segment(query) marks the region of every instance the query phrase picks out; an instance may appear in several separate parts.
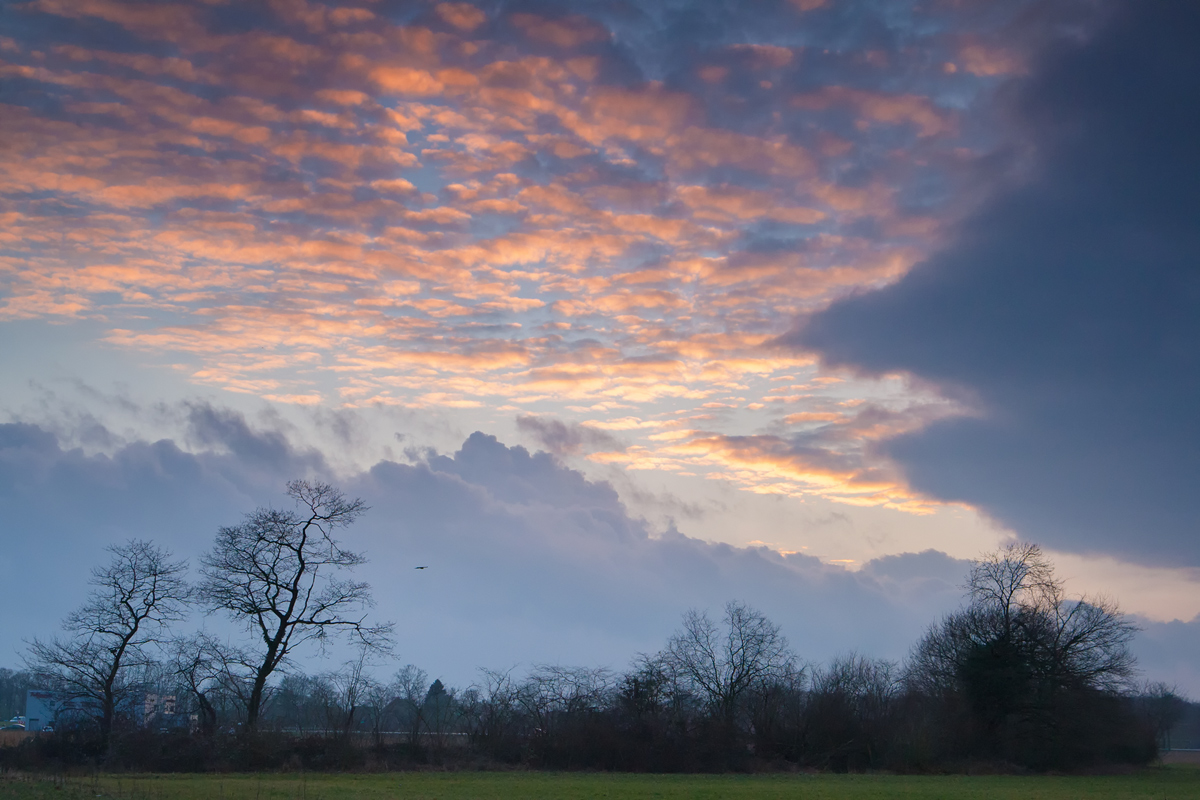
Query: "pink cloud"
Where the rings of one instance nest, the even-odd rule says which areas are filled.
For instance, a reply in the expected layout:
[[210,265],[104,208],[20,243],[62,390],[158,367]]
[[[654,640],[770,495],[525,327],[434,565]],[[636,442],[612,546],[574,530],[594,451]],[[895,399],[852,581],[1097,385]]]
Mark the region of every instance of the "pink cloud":
[[550,19],[527,13],[517,13],[510,17],[511,23],[526,34],[531,40],[551,44],[564,49],[575,48],[585,43],[609,40],[608,30],[594,21],[582,16],[571,16],[559,19]]
[[435,11],[443,21],[462,31],[469,32],[473,31],[486,21],[486,14],[478,8],[468,3],[456,2],[442,2],[435,5]]
[[[699,68],[724,88],[798,67],[802,51],[765,42],[710,45],[685,65],[686,81],[661,83],[623,75],[605,26],[591,19],[518,14],[492,21],[472,3],[436,3],[415,24],[397,25],[379,7],[280,0],[271,4],[276,21],[258,30],[217,34],[205,5],[42,0],[31,8],[89,25],[100,19],[131,33],[129,53],[50,41],[39,50],[1,43],[0,75],[33,83],[62,100],[59,117],[34,107],[0,106],[0,228],[3,313],[6,317],[91,318],[107,326],[109,344],[171,354],[199,382],[295,403],[314,399],[465,406],[572,402],[581,407],[620,408],[648,425],[629,430],[672,434],[629,451],[640,463],[689,472],[705,467],[802,488],[826,479],[887,502],[909,502],[867,462],[789,462],[772,440],[736,446],[719,431],[682,437],[654,419],[668,401],[715,428],[732,407],[772,425],[837,428],[861,439],[885,435],[846,411],[816,405],[806,389],[771,393],[758,384],[810,363],[771,351],[770,343],[801,314],[852,290],[895,280],[926,252],[944,212],[906,215],[898,198],[919,158],[941,167],[961,145],[954,115],[911,87],[890,92],[827,85],[771,107],[743,108],[721,88],[687,88]],[[901,125],[920,139],[913,153],[855,162],[881,150],[872,138]],[[845,109],[860,126],[850,130],[820,130],[820,112]]]
[[911,94],[900,94],[894,95],[849,88],[844,86],[827,86],[815,92],[798,95],[791,101],[796,108],[808,110],[823,110],[836,105],[845,105],[857,110],[862,120],[868,123],[893,124],[910,124],[917,128],[919,137],[953,133],[956,129],[953,115],[949,112],[936,108],[929,98]]

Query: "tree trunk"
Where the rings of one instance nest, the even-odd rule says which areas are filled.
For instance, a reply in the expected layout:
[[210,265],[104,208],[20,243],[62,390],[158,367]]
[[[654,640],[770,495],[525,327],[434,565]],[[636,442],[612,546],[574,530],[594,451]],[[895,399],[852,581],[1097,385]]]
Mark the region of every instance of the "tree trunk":
[[206,697],[203,693],[197,693],[197,698],[200,709],[200,731],[201,735],[206,737],[210,736],[215,732],[217,715],[214,707],[208,701]]
[[111,694],[107,693],[102,701],[102,705],[100,723],[100,734],[102,745],[106,750],[108,745],[114,717],[115,705]]
[[256,674],[250,697],[247,704],[247,713],[246,730],[252,732],[256,730],[259,718],[265,686],[269,673],[261,669]]

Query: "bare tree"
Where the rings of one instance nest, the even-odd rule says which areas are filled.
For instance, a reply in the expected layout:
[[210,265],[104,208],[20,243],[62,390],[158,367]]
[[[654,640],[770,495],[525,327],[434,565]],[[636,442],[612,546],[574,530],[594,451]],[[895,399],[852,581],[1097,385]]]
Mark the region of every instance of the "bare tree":
[[535,723],[534,738],[543,742],[553,737],[560,722],[572,720],[589,713],[595,713],[611,703],[616,684],[614,674],[606,668],[567,667],[554,665],[540,665],[535,667],[519,689],[517,700],[527,715]]
[[376,747],[382,747],[384,743],[383,735],[386,722],[394,712],[393,704],[396,699],[391,685],[375,679],[368,679],[363,694],[363,709],[364,717],[370,726],[373,742]]
[[328,734],[330,730],[336,728],[341,717],[341,710],[335,697],[335,690],[326,675],[307,675],[297,671],[290,671],[283,675],[271,692],[269,705],[265,704],[261,718],[265,720],[269,709],[270,717],[277,726],[287,729],[293,729],[302,736],[317,732]]
[[191,636],[178,638],[171,642],[169,668],[176,677],[187,689],[196,703],[199,731],[204,735],[210,735],[216,731],[218,712],[211,695],[227,681],[226,674],[230,663],[237,655],[209,634],[202,632]]
[[393,693],[398,701],[403,717],[403,724],[407,730],[409,744],[414,745],[418,742],[421,730],[425,723],[424,712],[424,700],[428,690],[427,675],[425,671],[412,664],[407,664],[397,672],[391,685]]
[[[1110,599],[1099,597],[1070,597],[1038,545],[1018,543],[974,561],[967,584],[969,604],[932,627],[914,649],[907,664],[905,680],[909,688],[922,696],[939,698],[947,720],[956,720],[961,735],[974,737],[975,745],[1024,763],[1052,763],[1084,750],[1082,732],[1099,734],[1105,724],[1119,727],[1104,701],[1129,688],[1136,664],[1128,646],[1137,629]],[[1069,734],[1070,726],[1087,716],[1089,723]]]
[[435,679],[427,691],[424,702],[423,712],[426,728],[432,738],[435,752],[439,754],[444,750],[447,736],[458,712],[457,693],[455,689],[445,687],[440,679]]
[[872,659],[853,653],[835,659],[828,666],[814,670],[812,684],[808,697],[807,717],[809,746],[821,763],[838,771],[871,766],[878,758],[886,737],[888,718],[891,714],[899,685],[894,663]]
[[1179,694],[1178,689],[1163,682],[1151,682],[1141,688],[1140,699],[1143,711],[1155,731],[1160,750],[1171,750],[1171,731],[1183,717],[1187,708],[1187,700]]
[[361,499],[348,500],[331,485],[296,480],[287,484],[287,495],[295,502],[296,510],[259,509],[248,515],[241,525],[220,528],[213,549],[202,559],[204,580],[199,587],[200,596],[209,609],[223,611],[246,625],[255,637],[257,660],[246,705],[248,730],[257,728],[268,680],[297,647],[312,640],[323,644],[333,632],[347,632],[366,648],[383,648],[389,640],[391,624],[366,624],[366,608],[373,604],[368,584],[344,579],[338,574],[362,564],[365,557],[343,548],[334,533],[351,524],[366,510]]
[[120,705],[133,687],[126,678],[131,669],[146,664],[150,657],[147,648],[162,641],[168,624],[183,617],[191,591],[185,580],[186,561],[172,561],[170,552],[144,540],[132,540],[106,549],[113,556],[107,565],[93,569],[91,583],[94,588],[85,604],[69,615],[62,625],[69,636],[46,642],[35,639],[30,646],[29,665],[38,675],[57,684],[73,698],[90,701],[97,708],[97,721],[102,738],[108,738]]
[[1055,576],[1053,566],[1036,544],[1014,544],[973,562],[968,585],[972,606],[980,616],[990,616],[999,622],[995,635],[1016,643],[1015,647],[1028,658],[1030,674],[1051,686],[1078,685],[1106,691],[1116,691],[1128,687],[1135,666],[1128,645],[1138,628],[1125,618],[1114,601],[1097,596],[1068,597],[1062,580]]
[[0,668],[0,719],[6,719],[11,715],[18,715],[25,706],[28,690],[37,688],[36,680],[33,674],[27,670],[14,671],[7,668]]
[[516,747],[520,725],[519,702],[521,688],[512,676],[513,668],[502,670],[480,669],[480,679],[463,693],[464,718],[468,732],[474,742],[482,745],[494,756],[512,752]]
[[689,722],[704,710],[692,690],[691,682],[660,652],[654,655],[639,654],[634,660],[631,670],[621,677],[617,693],[620,704],[638,730],[645,734],[673,729],[677,732],[685,731],[689,726]]
[[340,725],[342,736],[349,736],[354,726],[357,715],[363,711],[363,706],[368,700],[375,682],[366,669],[371,665],[369,659],[373,652],[371,647],[360,647],[356,657],[344,663],[341,669],[328,675],[327,679],[336,692],[338,704],[342,711]]
[[723,721],[730,733],[734,730],[738,703],[746,691],[760,682],[782,674],[793,667],[795,657],[779,628],[761,613],[740,602],[732,601],[725,605],[724,628],[720,628],[704,613],[691,610],[685,614],[682,628],[671,637],[662,660],[683,677],[708,704],[712,713]]
[[986,649],[992,663],[1004,663],[1004,673],[1042,682],[1051,687],[1073,685],[1111,692],[1127,688],[1136,664],[1128,646],[1137,629],[1109,598],[1094,596],[1069,597],[1051,564],[1037,544],[1013,544],[973,562],[968,582],[969,605],[931,628],[913,651],[907,670],[911,685],[927,691],[951,689],[969,667],[969,662]]
[[972,561],[967,587],[972,605],[998,614],[1005,633],[1012,630],[1023,610],[1046,607],[1048,603],[1056,602],[1061,592],[1061,583],[1055,578],[1053,567],[1038,545],[1029,543],[1014,543]]
[[755,753],[761,757],[781,756],[794,758],[799,755],[803,738],[809,694],[806,690],[810,670],[794,665],[775,676],[761,682],[748,693],[748,703],[751,729],[753,733]]

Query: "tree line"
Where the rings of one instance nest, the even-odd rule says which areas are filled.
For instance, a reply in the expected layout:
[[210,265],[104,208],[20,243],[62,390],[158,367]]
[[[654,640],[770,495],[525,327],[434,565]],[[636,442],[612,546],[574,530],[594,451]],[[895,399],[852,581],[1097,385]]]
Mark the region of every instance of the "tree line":
[[[24,673],[5,673],[73,700],[74,716],[63,714],[55,734],[0,753],[0,762],[91,759],[113,767],[153,769],[403,766],[420,763],[519,764],[543,768],[683,771],[802,766],[830,770],[945,770],[984,764],[1039,769],[1149,762],[1188,706],[1169,686],[1138,686],[1129,645],[1136,628],[1110,599],[1070,596],[1037,544],[1013,545],[972,562],[962,607],[929,627],[901,664],[852,653],[822,665],[805,664],[773,621],[744,603],[731,601],[716,619],[706,611],[690,610],[659,652],[639,655],[626,671],[541,664],[521,675],[512,670],[484,670],[470,687],[448,688],[411,663],[382,681],[374,673],[391,659],[391,624],[369,621],[370,587],[350,577],[364,557],[344,547],[338,535],[367,509],[328,484],[293,481],[286,486],[292,509],[261,508],[218,532],[212,548],[202,557],[199,582],[187,581],[187,565],[151,542],[136,540],[109,548],[110,562],[94,570],[90,597],[64,621],[62,637],[29,642]],[[298,647],[323,644],[336,634],[353,640],[357,656],[334,671],[307,676],[292,663]],[[244,638],[230,643],[203,632],[182,636],[171,631],[193,607],[227,616],[242,626]],[[148,718],[149,696],[174,698],[173,713]]]

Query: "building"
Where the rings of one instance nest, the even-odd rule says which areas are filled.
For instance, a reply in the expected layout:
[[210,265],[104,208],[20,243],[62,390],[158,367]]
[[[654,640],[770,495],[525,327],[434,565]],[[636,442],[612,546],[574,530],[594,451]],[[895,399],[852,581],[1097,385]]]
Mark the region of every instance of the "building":
[[[26,700],[26,729],[31,732],[41,731],[49,727],[56,730],[62,725],[85,719],[95,719],[101,714],[98,702],[92,698],[72,697],[65,693],[48,690],[28,690]],[[118,704],[118,715],[136,726],[162,728],[188,724],[187,720],[179,721],[176,714],[176,696],[146,692],[134,692]]]
[[55,729],[61,724],[84,717],[94,717],[98,712],[98,707],[94,700],[87,698],[75,698],[60,692],[48,690],[28,690],[26,698],[26,730],[32,732],[42,731],[49,727]]

